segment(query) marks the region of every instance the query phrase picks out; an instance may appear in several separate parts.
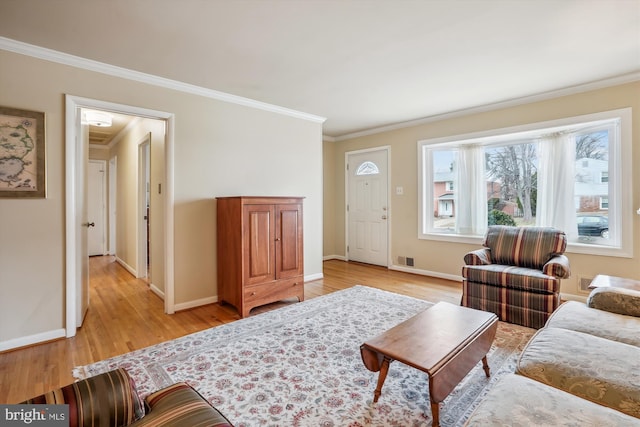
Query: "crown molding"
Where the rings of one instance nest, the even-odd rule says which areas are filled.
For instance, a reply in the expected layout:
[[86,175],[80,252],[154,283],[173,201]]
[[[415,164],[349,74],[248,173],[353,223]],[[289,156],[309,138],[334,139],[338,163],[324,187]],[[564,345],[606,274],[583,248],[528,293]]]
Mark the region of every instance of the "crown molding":
[[0,49],[48,61],[134,81],[213,99],[240,105],[319,123],[324,123],[326,118],[235,95],[149,74],[128,69],[76,56],[3,37],[0,37]]
[[415,126],[485,112],[518,106],[590,91],[624,84],[634,82],[640,80],[640,71],[579,85],[569,87],[528,96],[470,108],[403,122],[363,130],[333,137],[329,136],[324,136],[324,141],[337,142]]

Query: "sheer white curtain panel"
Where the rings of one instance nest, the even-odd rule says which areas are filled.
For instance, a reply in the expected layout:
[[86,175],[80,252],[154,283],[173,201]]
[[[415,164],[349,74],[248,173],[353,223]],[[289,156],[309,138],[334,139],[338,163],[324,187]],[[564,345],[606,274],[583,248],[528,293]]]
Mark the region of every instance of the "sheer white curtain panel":
[[575,185],[575,162],[576,150],[575,133],[557,133],[542,139],[538,144],[539,157],[537,195],[536,226],[552,226],[565,232],[570,241],[578,237],[574,191]]
[[456,212],[456,225],[457,233],[468,235],[484,235],[487,227],[487,191],[486,176],[484,164],[484,151],[481,146],[472,145],[461,147],[458,151],[457,174],[458,180],[458,184],[456,188],[457,199]]

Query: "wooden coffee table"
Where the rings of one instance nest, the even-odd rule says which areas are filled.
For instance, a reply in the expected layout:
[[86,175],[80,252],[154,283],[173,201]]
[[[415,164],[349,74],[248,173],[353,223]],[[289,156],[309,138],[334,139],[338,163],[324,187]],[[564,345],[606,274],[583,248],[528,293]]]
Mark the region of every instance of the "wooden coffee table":
[[499,318],[494,314],[444,302],[440,302],[376,337],[365,342],[361,347],[361,353],[364,364],[372,372],[380,372],[376,389],[374,393],[374,403],[379,399],[388,371],[390,362],[396,360],[420,370],[428,374],[433,426],[439,426],[439,405],[481,359],[487,378],[490,372],[486,356],[495,337]]

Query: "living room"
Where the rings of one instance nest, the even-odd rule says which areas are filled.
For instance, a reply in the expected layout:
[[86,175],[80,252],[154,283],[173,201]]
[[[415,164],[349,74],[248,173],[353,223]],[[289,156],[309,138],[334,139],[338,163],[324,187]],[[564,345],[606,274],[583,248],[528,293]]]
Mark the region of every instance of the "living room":
[[[630,108],[635,113],[640,107],[640,79],[637,50],[620,54],[632,59],[632,67],[623,72],[602,70],[598,78],[571,81],[533,94],[519,89],[526,84],[516,76],[510,76],[513,96],[506,90],[499,101],[420,116],[400,118],[391,124],[327,132],[332,117],[319,110],[304,110],[278,104],[276,100],[266,103],[193,83],[180,85],[166,76],[144,75],[128,64],[82,61],[74,50],[54,49],[11,26],[0,31],[0,90],[3,106],[46,113],[46,199],[0,199],[3,224],[0,234],[4,249],[0,262],[2,277],[0,304],[0,351],[73,336],[75,329],[68,316],[69,251],[67,210],[70,199],[69,182],[66,100],[69,96],[166,113],[171,127],[169,148],[173,153],[171,171],[163,185],[168,219],[173,225],[167,232],[165,293],[172,289],[172,310],[208,303],[217,297],[215,197],[237,195],[304,196],[305,280],[309,281],[323,277],[323,260],[347,260],[345,159],[348,153],[385,148],[389,151],[389,237],[387,259],[389,269],[459,281],[464,254],[480,246],[481,238],[466,242],[420,239],[418,142],[492,131]],[[632,113],[628,145],[631,167],[621,179],[630,187],[622,206],[632,226],[622,234],[630,241],[630,251],[621,257],[568,249],[572,275],[561,283],[563,299],[587,300],[579,280],[606,274],[640,280],[640,237],[637,232],[640,191],[632,185],[639,180],[635,166],[640,160],[638,149],[640,118]],[[63,25],[64,7],[32,3],[39,24],[55,35]],[[625,24],[635,32],[623,33],[637,49],[638,2],[619,2],[627,8]],[[489,91],[493,88],[482,81],[459,82],[461,94],[479,88]],[[8,16],[19,16],[25,3],[9,1],[1,7]],[[405,95],[429,100],[429,93],[417,91]],[[602,25],[617,20],[602,18]],[[407,256],[415,261],[412,266],[406,263]],[[594,51],[604,48],[594,43]],[[463,61],[458,67],[471,67]],[[60,17],[46,22],[48,16]],[[592,7],[604,7],[598,1]]]

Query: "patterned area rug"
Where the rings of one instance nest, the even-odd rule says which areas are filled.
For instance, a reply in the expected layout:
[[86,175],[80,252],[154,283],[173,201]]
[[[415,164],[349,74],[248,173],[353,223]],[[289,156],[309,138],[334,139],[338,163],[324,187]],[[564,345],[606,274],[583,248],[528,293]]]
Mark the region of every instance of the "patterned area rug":
[[[431,426],[431,414],[426,374],[397,362],[392,363],[378,403],[372,402],[378,374],[366,370],[361,359],[359,348],[362,343],[432,305],[425,301],[364,286],[351,288],[241,320],[75,369],[74,376],[84,378],[119,367],[127,369],[135,380],[142,398],[158,389],[179,381],[187,381],[229,418],[235,426]],[[535,330],[500,322],[496,338],[488,356],[492,377],[487,379],[479,363],[440,406],[440,422],[442,426],[458,426],[463,424],[482,397],[496,380],[508,372],[513,372],[518,355]]]

